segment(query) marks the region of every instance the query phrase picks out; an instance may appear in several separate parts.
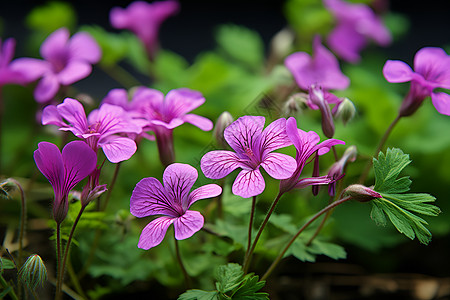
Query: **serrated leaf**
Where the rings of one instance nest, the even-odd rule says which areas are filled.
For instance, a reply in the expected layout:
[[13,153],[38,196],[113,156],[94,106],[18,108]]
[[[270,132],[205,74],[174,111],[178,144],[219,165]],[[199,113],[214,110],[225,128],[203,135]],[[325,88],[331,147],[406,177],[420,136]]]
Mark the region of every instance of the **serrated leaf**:
[[182,294],[178,297],[178,300],[217,300],[219,299],[217,291],[207,291],[195,289],[191,289],[193,290],[189,290]]
[[6,258],[1,257],[0,260],[0,273],[5,269],[14,269],[16,268],[14,262]]
[[307,251],[316,255],[325,255],[331,258],[336,260],[340,259],[344,259],[348,256],[345,250],[342,246],[329,242],[321,240],[316,238],[312,241],[311,245],[307,248]]
[[294,241],[294,242],[285,253],[284,257],[291,255],[292,255],[301,261],[304,262],[308,261],[309,262],[315,262],[316,256],[307,251],[307,248],[303,241],[302,241],[298,239]]
[[220,266],[217,268],[215,276],[217,280],[216,285],[217,290],[222,293],[228,292],[234,289],[240,285],[243,279],[244,273],[241,266],[235,263],[228,263],[230,264]]
[[245,276],[244,280],[237,290],[233,293],[232,298],[234,300],[262,300],[269,299],[268,294],[263,292],[257,292],[264,287],[266,281],[260,281],[258,276],[251,274]]
[[388,148],[385,154],[381,152],[379,154],[378,159],[373,158],[373,162],[375,174],[375,185],[374,190],[381,193],[400,193],[408,191],[411,183],[411,180],[407,177],[397,178],[400,173],[411,161],[408,155],[403,153],[400,149],[396,148],[390,149]]

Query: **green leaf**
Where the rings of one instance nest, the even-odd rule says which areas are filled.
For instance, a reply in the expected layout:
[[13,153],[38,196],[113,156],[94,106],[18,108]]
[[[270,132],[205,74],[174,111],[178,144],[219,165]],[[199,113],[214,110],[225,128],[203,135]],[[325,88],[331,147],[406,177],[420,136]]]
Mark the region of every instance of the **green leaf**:
[[311,245],[307,248],[308,252],[318,255],[325,255],[331,258],[336,260],[341,259],[345,259],[347,256],[345,249],[341,246],[333,243],[321,240],[317,238],[312,241]]
[[292,255],[298,259],[303,262],[315,262],[316,256],[307,251],[307,248],[305,244],[302,240],[297,239],[294,242],[285,253],[284,257],[291,255]]
[[431,216],[436,216],[440,213],[440,209],[436,206],[429,203],[435,202],[435,197],[428,194],[415,193],[399,194],[408,191],[411,183],[408,177],[397,178],[402,170],[411,162],[408,155],[403,153],[400,149],[387,149],[386,155],[380,152],[378,159],[374,159],[374,167],[376,183],[374,189],[382,195],[382,198],[371,200],[372,206],[371,218],[379,225],[386,225],[386,215],[398,231],[411,239],[417,237],[420,242],[427,245],[431,239],[431,232],[424,226],[429,224],[423,219],[414,213]]
[[228,55],[232,58],[240,62],[244,63],[253,68],[257,69],[262,65],[264,56],[263,48],[264,48],[262,39],[257,32],[242,26],[232,25],[223,25],[217,30],[216,39],[218,44],[225,52]]
[[207,291],[195,289],[191,289],[193,290],[189,290],[182,294],[178,297],[178,300],[217,300],[219,299],[217,291]]
[[408,177],[402,177],[398,179],[397,178],[400,173],[411,161],[408,155],[403,153],[400,149],[396,148],[390,149],[388,147],[386,154],[379,152],[378,160],[374,158],[373,162],[375,174],[375,185],[374,190],[381,193],[400,193],[408,191],[411,181]]
[[4,269],[15,269],[16,267],[14,263],[10,260],[6,258],[1,257],[0,260],[0,273],[3,272]]
[[243,272],[242,268],[239,264],[233,263],[228,263],[230,264],[220,266],[217,268],[215,276],[217,280],[216,285],[217,290],[222,293],[225,293],[234,289],[239,286],[243,279],[244,272]]
[[251,274],[245,276],[244,280],[237,290],[233,293],[232,298],[234,300],[262,300],[269,299],[269,294],[264,292],[257,292],[265,286],[265,281],[260,281],[258,276]]
[[38,30],[42,31],[46,33],[50,33],[62,27],[68,27],[69,29],[73,29],[76,22],[76,14],[74,9],[70,3],[64,2],[60,2],[54,1],[48,3],[44,5],[38,6],[29,13],[26,18],[26,23],[28,27],[34,30]]

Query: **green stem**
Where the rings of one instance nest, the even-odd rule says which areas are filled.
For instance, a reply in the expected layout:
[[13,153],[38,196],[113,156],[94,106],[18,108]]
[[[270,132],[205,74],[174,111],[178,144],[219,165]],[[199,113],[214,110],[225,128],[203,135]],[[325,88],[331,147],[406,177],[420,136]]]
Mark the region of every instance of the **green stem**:
[[326,207],[314,215],[309,221],[304,224],[288,243],[285,247],[273,262],[266,272],[261,278],[261,281],[265,280],[271,273],[281,260],[286,252],[300,234],[312,223],[319,217],[323,214],[327,212],[337,206],[343,203],[352,199],[352,198],[353,197],[349,196],[342,199],[336,201],[330,204]]
[[[327,211],[324,217],[313,235],[306,244],[306,246],[309,246],[312,242],[317,236],[325,224],[328,218],[331,214],[332,210],[328,210],[330,211]],[[327,204],[331,204],[332,202],[332,197],[329,198],[329,203]]]
[[178,241],[176,238],[174,238],[175,244],[176,257],[179,264],[184,277],[186,289],[189,289],[190,287],[190,278],[184,266],[181,256],[179,248]]
[[19,235],[19,240],[18,259],[18,263],[19,269],[22,265],[23,251],[23,241],[26,223],[26,214],[27,210],[26,205],[25,194],[23,189],[21,185],[18,181],[13,178],[9,178],[10,182],[11,181],[16,185],[20,192],[21,200],[21,219]]
[[248,239],[247,250],[245,256],[246,257],[247,257],[251,247],[252,236],[252,232],[254,216],[256,204],[256,196],[253,196],[252,199],[251,213],[249,222],[248,235]]
[[67,262],[67,270],[70,277],[72,283],[77,293],[81,295],[83,298],[84,299],[88,299],[83,290],[76,274],[73,268],[73,266],[70,259]]
[[[377,147],[374,153],[373,157],[377,157],[378,153],[381,151],[385,144],[392,131],[401,118],[402,116],[398,115],[389,126],[384,134]],[[366,180],[371,168],[373,162],[370,158],[366,165],[364,170],[361,175],[359,179],[359,184],[363,184],[365,180]]]
[[277,204],[283,194],[284,193],[280,192],[275,199],[266,215],[266,216],[259,229],[257,233],[254,241],[244,260],[243,267],[244,272],[247,272],[248,269],[251,261],[254,250],[259,239],[267,223]]
[[117,163],[114,171],[113,178],[112,178],[110,186],[109,186],[107,194],[103,204],[101,207],[101,211],[107,210],[106,209],[106,208],[111,197],[112,191],[115,185],[118,175],[121,163],[120,161],[119,163]]
[[56,226],[56,230],[57,256],[57,278],[56,287],[55,300],[57,300],[61,298],[62,275],[61,274],[61,235],[60,231],[61,223],[57,223]]
[[337,151],[334,145],[333,144],[332,148],[334,156],[336,162],[339,161],[339,157],[338,156]]
[[[7,289],[9,285],[3,277],[4,276],[0,275],[0,284],[4,287],[2,288]],[[18,298],[14,291],[14,290],[11,286],[11,288],[8,293],[9,293],[10,296],[12,300],[18,300]]]

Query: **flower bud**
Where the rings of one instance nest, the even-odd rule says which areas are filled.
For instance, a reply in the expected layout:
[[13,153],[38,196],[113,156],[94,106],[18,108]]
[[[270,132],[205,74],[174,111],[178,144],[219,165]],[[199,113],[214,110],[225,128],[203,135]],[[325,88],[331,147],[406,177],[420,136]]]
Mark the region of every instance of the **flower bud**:
[[213,131],[213,135],[216,140],[217,144],[222,147],[225,148],[227,144],[224,138],[224,131],[234,120],[230,113],[228,111],[224,111],[218,118],[216,122],[216,124]]
[[275,35],[272,39],[270,43],[271,52],[277,57],[282,58],[287,56],[292,50],[295,37],[295,34],[290,29],[286,28],[285,28],[276,33]]
[[19,270],[19,276],[20,280],[32,290],[36,289],[38,286],[42,286],[47,279],[47,271],[44,263],[39,255],[35,254],[30,256]]
[[335,118],[338,119],[342,120],[343,124],[345,125],[354,118],[354,117],[356,113],[356,109],[352,101],[347,98],[344,98],[342,102],[338,105],[337,110],[334,115]]
[[360,184],[354,184],[347,187],[344,191],[344,195],[346,196],[350,196],[355,200],[359,201],[360,202],[367,202],[372,200],[376,198],[382,198],[381,194],[368,187],[364,186]]
[[307,108],[307,101],[308,95],[304,93],[295,93],[288,98],[284,104],[282,110],[282,114],[286,117],[293,116],[301,112],[306,106]]
[[313,105],[317,106],[321,112],[322,116],[322,130],[327,138],[333,138],[335,130],[334,123],[329,105],[326,101],[322,88],[320,86],[312,85],[309,90],[309,99]]
[[92,201],[100,197],[103,193],[107,191],[106,184],[102,185],[98,185],[96,186],[92,189],[89,188],[89,185],[86,185],[83,189],[80,200],[81,200],[81,204],[82,206],[86,206],[88,204]]
[[0,183],[0,198],[5,199],[9,199],[10,195],[10,193],[16,190],[17,186],[13,181],[8,178]]

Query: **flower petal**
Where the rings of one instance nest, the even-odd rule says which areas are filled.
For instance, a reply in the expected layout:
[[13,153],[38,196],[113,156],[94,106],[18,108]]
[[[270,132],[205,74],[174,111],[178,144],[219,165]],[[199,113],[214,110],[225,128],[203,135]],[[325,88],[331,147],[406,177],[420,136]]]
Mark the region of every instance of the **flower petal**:
[[315,185],[326,185],[336,180],[331,177],[326,175],[324,176],[315,177],[309,178],[303,178],[298,181],[294,188],[299,189],[304,188],[308,186]]
[[71,98],[66,98],[62,104],[57,105],[57,109],[62,118],[64,118],[68,123],[72,125],[71,130],[74,134],[78,136],[84,133],[88,130],[88,126],[85,112],[84,108],[82,104],[76,100]]
[[137,217],[144,217],[152,215],[165,215],[173,217],[177,217],[180,215],[178,211],[174,209],[164,188],[157,178],[149,177],[143,179],[137,183],[132,193],[130,200],[130,213]]
[[240,166],[239,159],[238,155],[234,152],[222,150],[218,150],[214,151],[211,151],[207,153],[202,157],[201,162],[201,169],[204,174],[207,178],[215,179],[219,179],[224,177]]
[[293,174],[297,167],[297,163],[295,159],[289,155],[278,153],[269,153],[261,164],[261,165],[268,174],[272,177],[276,179],[287,179]]
[[94,64],[98,62],[101,58],[101,50],[99,46],[93,37],[89,34],[85,32],[79,32],[71,37],[68,45],[70,53],[71,59],[82,60]]
[[34,159],[38,168],[43,175],[48,179],[52,186],[54,190],[56,196],[62,189],[64,178],[64,168],[62,156],[60,151],[57,146],[51,143],[47,142],[40,142],[38,145],[38,149],[34,151]]
[[108,93],[102,101],[101,105],[102,104],[108,103],[109,104],[119,106],[123,108],[124,110],[128,110],[129,106],[128,95],[127,91],[125,89],[117,88],[109,91]]
[[446,115],[450,115],[450,97],[447,93],[441,92],[437,92],[439,93],[432,93],[431,96],[432,102],[435,107],[439,113]]
[[105,155],[110,162],[116,163],[127,160],[136,152],[137,148],[135,141],[129,138],[112,135],[99,139],[98,145],[102,148]]
[[360,59],[360,53],[362,49],[366,46],[367,40],[364,35],[358,32],[354,26],[354,23],[343,22],[335,27],[329,35],[327,41],[330,48],[340,57],[346,61],[353,63],[357,63]]
[[267,126],[262,133],[261,141],[262,157],[263,157],[268,153],[278,149],[292,145],[292,142],[287,135],[286,130],[286,119],[280,118]]
[[72,141],[65,146],[62,151],[62,159],[64,164],[65,172],[65,187],[68,193],[74,187],[82,180],[94,171],[97,161],[97,157],[95,152],[83,141]]
[[201,93],[197,91],[186,88],[181,88],[172,90],[166,95],[165,100],[165,109],[164,114],[171,119],[183,116],[187,113],[202,105],[205,101],[205,99]]
[[198,173],[195,168],[187,164],[173,163],[166,168],[163,175],[163,179],[164,187],[168,195],[177,207],[180,207],[186,210],[188,201],[188,195],[191,189],[198,177]]
[[51,71],[51,66],[49,62],[43,60],[31,58],[19,58],[11,62],[10,66],[11,70],[21,72],[25,77],[28,82],[34,81],[41,77],[45,73]]
[[198,211],[194,211],[188,210],[183,215],[179,217],[174,220],[174,226],[175,238],[178,240],[182,240],[190,237],[202,228],[204,224],[204,219],[202,215]]
[[64,123],[55,105],[49,105],[44,108],[42,115],[42,124],[45,125],[51,124],[60,127],[66,127],[67,125],[68,124]]
[[233,184],[232,189],[233,194],[240,196],[244,198],[247,198],[261,194],[265,188],[265,184],[264,179],[260,171],[258,170],[242,170],[238,175],[236,179]]
[[261,116],[243,116],[235,121],[224,130],[224,137],[228,144],[239,154],[244,154],[249,150],[247,149],[254,150],[258,145],[265,122],[265,118]]
[[60,84],[59,86],[58,78],[52,73],[46,73],[38,83],[34,91],[34,96],[37,102],[41,103],[46,102],[52,99],[57,93],[59,89]]
[[138,247],[142,249],[147,250],[160,244],[164,237],[166,233],[169,226],[174,222],[174,218],[168,217],[160,217],[150,222],[143,230],[140,236]]
[[60,28],[49,35],[46,39],[42,44],[40,49],[40,53],[43,58],[48,61],[61,60],[61,55],[67,51],[66,46],[70,36],[69,30],[66,28]]
[[92,70],[92,66],[88,63],[83,61],[70,61],[65,67],[62,71],[57,74],[58,79],[61,84],[66,85],[70,85],[80,80],[85,78],[90,74]]
[[421,75],[428,81],[439,84],[439,87],[443,88],[450,89],[450,57],[443,49],[436,47],[426,47],[419,50],[416,54],[414,58],[414,70]]
[[383,74],[387,81],[392,83],[396,83],[405,82],[412,80],[414,72],[412,70],[407,64],[401,61],[395,60],[388,60],[385,64],[383,68]]
[[189,200],[186,209],[190,207],[193,203],[199,200],[204,199],[216,197],[222,193],[222,189],[219,185],[215,184],[208,184],[203,186],[202,186],[192,191],[189,196]]
[[192,114],[185,114],[183,118],[184,121],[189,123],[199,128],[204,131],[210,131],[213,127],[213,122],[210,120],[204,117],[198,115]]

